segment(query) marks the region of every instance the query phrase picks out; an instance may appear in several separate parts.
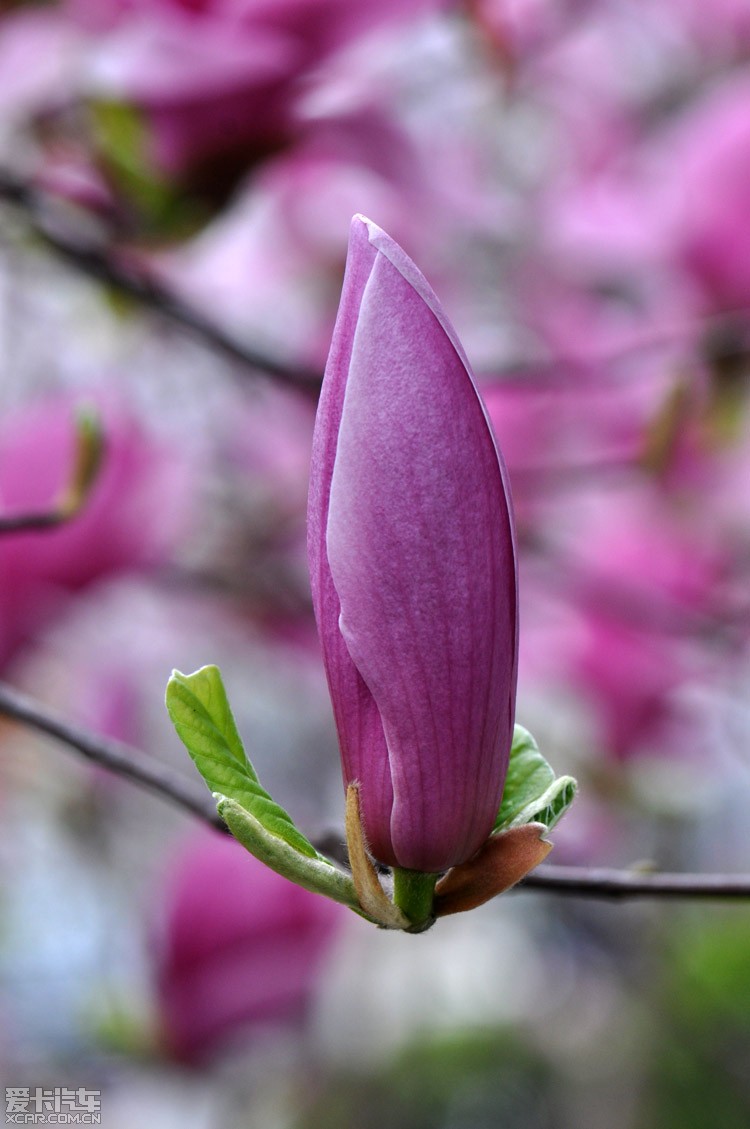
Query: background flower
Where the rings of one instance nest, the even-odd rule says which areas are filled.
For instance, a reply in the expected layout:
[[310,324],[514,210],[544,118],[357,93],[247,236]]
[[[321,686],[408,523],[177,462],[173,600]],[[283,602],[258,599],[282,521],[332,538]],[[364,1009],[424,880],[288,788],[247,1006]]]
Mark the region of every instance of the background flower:
[[[73,404],[98,403],[111,449],[89,509],[65,529],[0,538],[0,655],[7,678],[67,716],[125,739],[182,772],[191,771],[162,711],[168,671],[219,661],[258,772],[308,833],[341,848],[341,783],[304,562],[304,505],[316,402],[341,290],[350,214],[362,211],[393,235],[434,286],[472,362],[508,465],[517,516],[521,613],[518,713],[556,769],[577,775],[582,799],[554,836],[556,862],[699,871],[748,871],[749,470],[747,184],[748,17],[744,3],[499,0],[369,6],[322,0],[211,2],[6,3],[0,31],[0,514],[48,504],[67,475]],[[741,1077],[748,1049],[747,923],[742,906],[613,905],[520,892],[419,938],[387,936],[352,918],[315,982],[315,1006],[294,1036],[223,1047],[206,1034],[206,1057],[177,1069],[154,1044],[153,898],[165,889],[164,860],[188,841],[188,817],[3,721],[0,763],[0,1071],[10,1085],[102,1085],[103,1123],[196,1127],[248,1122],[368,1126],[368,1118],[432,1127],[456,1121],[558,1129],[606,1124],[614,1129],[746,1129],[750,1104]]]

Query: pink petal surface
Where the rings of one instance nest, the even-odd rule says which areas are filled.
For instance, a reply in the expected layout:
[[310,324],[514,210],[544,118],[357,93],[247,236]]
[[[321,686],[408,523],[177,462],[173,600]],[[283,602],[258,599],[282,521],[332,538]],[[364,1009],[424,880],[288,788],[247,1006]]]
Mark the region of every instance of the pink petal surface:
[[348,272],[321,405],[313,461],[311,551],[314,594],[342,748],[345,780],[359,780],[364,828],[375,857],[387,864],[437,872],[471,856],[488,835],[500,800],[513,724],[517,645],[516,575],[513,532],[502,463],[460,344],[428,284],[402,250],[379,229],[358,217],[353,224]]

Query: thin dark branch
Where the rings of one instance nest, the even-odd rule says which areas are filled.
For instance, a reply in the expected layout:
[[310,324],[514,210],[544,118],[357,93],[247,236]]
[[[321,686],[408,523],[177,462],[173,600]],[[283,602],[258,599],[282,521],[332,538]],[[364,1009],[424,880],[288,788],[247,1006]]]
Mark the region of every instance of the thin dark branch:
[[71,515],[66,514],[53,510],[35,513],[28,513],[4,516],[0,516],[0,534],[47,530],[55,528],[69,520]]
[[5,683],[0,682],[0,713],[16,720],[69,746],[91,761],[146,788],[172,803],[192,813],[218,829],[226,830],[216,812],[213,799],[200,787],[158,760],[123,743],[94,734],[64,719],[52,710]]
[[261,350],[240,342],[192,305],[173,293],[142,267],[124,262],[115,248],[92,243],[90,236],[66,230],[54,216],[54,197],[39,191],[9,170],[0,167],[0,199],[21,210],[30,229],[43,244],[67,263],[88,276],[107,285],[177,324],[226,357],[295,387],[315,391],[320,384],[321,374],[281,362]]
[[[182,775],[142,752],[119,742],[104,738],[70,723],[32,698],[0,682],[0,713],[54,738],[76,750],[89,760],[148,789],[220,830],[227,830],[216,813],[212,799]],[[516,889],[552,892],[563,895],[616,900],[643,898],[673,898],[740,900],[750,899],[750,874],[646,873],[630,870],[541,865]],[[328,835],[316,839],[317,848],[344,860],[339,848],[344,836]]]
[[[263,350],[240,341],[196,307],[178,296],[140,264],[130,263],[116,247],[93,241],[88,233],[70,231],[70,224],[55,216],[55,195],[38,189],[9,169],[0,166],[0,199],[22,211],[29,228],[46,247],[74,268],[126,295],[141,305],[172,321],[213,349],[248,369],[263,373],[291,386],[316,394],[322,378],[321,373],[280,361]],[[734,334],[738,324],[746,325],[750,311],[747,307],[696,318],[687,323],[653,329],[610,349],[578,355],[559,354],[552,358],[520,359],[492,371],[478,374],[487,383],[534,377],[535,383],[568,379],[570,369],[584,370],[590,365],[612,364],[644,352],[692,341],[697,333],[719,340],[728,333]],[[732,357],[746,358],[750,347],[746,342],[724,347]]]
[[556,892],[562,894],[618,900],[642,898],[695,899],[750,899],[750,874],[716,874],[648,872],[633,870],[546,865],[540,865],[517,888]]

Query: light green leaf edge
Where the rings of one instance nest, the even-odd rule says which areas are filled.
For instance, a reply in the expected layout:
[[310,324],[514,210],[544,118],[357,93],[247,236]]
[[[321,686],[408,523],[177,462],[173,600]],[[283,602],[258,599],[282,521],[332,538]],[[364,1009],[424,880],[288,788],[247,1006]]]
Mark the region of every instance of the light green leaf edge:
[[230,708],[219,669],[214,666],[205,666],[189,676],[174,670],[167,687],[166,702],[168,711],[178,733],[210,790],[231,798],[252,814],[269,832],[282,839],[302,854],[312,858],[317,857],[316,849],[295,826],[287,812],[277,804],[261,786],[256,773],[247,757]]
[[219,793],[214,793],[218,812],[236,839],[252,854],[271,869],[305,889],[314,893],[322,894],[354,910],[363,917],[370,917],[362,911],[352,879],[322,856],[314,858],[303,856],[287,842],[268,831],[259,820],[237,802]]
[[175,728],[204,780],[217,800],[219,814],[242,845],[270,868],[308,890],[326,895],[362,913],[353,881],[315,848],[297,828],[289,815],[261,786],[255,771],[245,752],[227,697],[219,668],[210,664],[189,675],[174,670],[167,685],[166,706]]
[[493,833],[535,822],[544,824],[548,832],[556,825],[571,805],[577,792],[577,782],[570,776],[555,777],[554,771],[540,752],[533,736],[522,726],[516,724],[502,801],[494,827]]

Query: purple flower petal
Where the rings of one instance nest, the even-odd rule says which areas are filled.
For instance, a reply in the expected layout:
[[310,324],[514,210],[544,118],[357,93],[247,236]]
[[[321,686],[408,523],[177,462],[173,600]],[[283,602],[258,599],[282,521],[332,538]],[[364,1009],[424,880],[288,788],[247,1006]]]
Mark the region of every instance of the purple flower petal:
[[516,571],[513,526],[502,462],[460,344],[429,285],[401,249],[373,224],[355,217],[342,300],[318,414],[310,502],[310,556],[314,599],[341,745],[345,782],[359,781],[363,824],[373,855],[385,864],[437,872],[470,857],[488,836],[499,805],[512,735],[517,657]]

